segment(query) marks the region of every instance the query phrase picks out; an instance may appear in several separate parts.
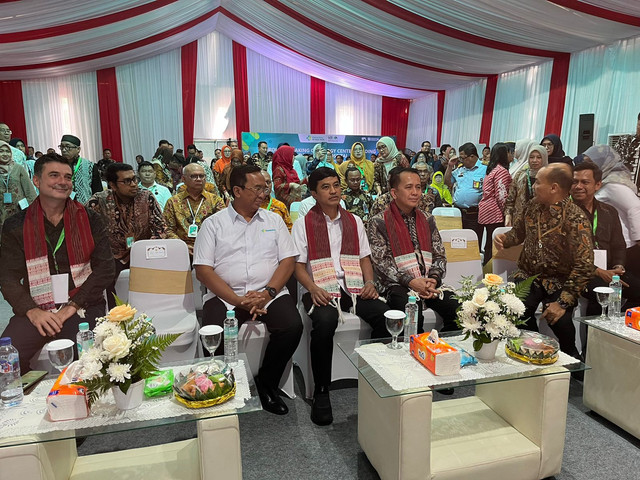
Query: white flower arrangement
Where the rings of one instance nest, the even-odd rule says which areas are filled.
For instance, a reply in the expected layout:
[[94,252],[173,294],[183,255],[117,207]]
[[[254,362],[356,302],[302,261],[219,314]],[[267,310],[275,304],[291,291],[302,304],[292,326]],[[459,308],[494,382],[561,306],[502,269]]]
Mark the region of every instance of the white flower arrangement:
[[180,334],[157,335],[150,319],[143,313],[136,318],[136,309],[115,299],[118,304],[104,317],[97,318],[94,330],[94,345],[84,352],[78,363],[78,383],[87,387],[89,405],[113,386],[117,386],[125,394],[131,385],[148,377],[156,371],[162,353]]
[[517,337],[520,332],[518,326],[527,323],[521,318],[525,311],[525,307],[521,299],[527,296],[535,277],[531,277],[517,285],[511,282],[504,285],[504,281],[499,275],[487,274],[482,281],[477,284],[473,282],[472,277],[463,277],[461,289],[455,296],[460,301],[460,306],[457,311],[456,322],[467,339],[470,335],[475,339],[473,343],[474,350],[478,351],[482,346],[495,340]]

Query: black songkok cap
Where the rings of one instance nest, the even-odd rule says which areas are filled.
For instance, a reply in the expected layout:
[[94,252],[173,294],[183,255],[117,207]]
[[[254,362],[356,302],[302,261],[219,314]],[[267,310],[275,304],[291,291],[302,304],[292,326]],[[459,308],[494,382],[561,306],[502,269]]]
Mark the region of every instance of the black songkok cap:
[[66,142],[64,141],[71,143],[76,146],[79,147],[81,143],[79,138],[75,136],[67,134],[68,135],[63,135],[61,142]]

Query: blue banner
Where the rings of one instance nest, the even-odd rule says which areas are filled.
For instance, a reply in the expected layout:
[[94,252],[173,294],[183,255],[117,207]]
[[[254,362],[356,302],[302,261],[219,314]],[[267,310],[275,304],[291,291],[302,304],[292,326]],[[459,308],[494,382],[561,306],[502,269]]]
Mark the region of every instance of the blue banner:
[[313,154],[312,150],[315,144],[326,142],[328,149],[332,151],[334,157],[339,154],[346,158],[350,153],[352,145],[357,142],[361,142],[364,145],[367,158],[372,154],[377,154],[376,144],[381,136],[351,135],[300,134],[278,133],[242,132],[242,143],[241,147],[243,151],[250,151],[252,154],[258,152],[258,143],[262,141],[266,141],[268,146],[268,150],[274,152],[280,143],[287,143],[294,148],[298,154]]

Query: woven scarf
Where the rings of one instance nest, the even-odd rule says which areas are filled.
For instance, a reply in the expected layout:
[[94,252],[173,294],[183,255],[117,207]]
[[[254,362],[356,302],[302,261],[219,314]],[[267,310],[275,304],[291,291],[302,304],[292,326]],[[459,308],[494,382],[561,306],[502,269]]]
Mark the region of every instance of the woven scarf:
[[[329,236],[325,218],[320,206],[316,204],[304,218],[308,247],[308,257],[312,272],[314,283],[328,292],[336,299],[341,297],[340,289],[335,270],[331,253]],[[344,271],[347,290],[352,296],[353,304],[352,310],[355,310],[355,300],[364,287],[363,276],[360,266],[360,254],[357,224],[353,215],[339,206],[339,212],[342,223],[342,238],[340,256],[340,264]],[[340,311],[339,305],[335,301],[332,305]]]
[[[38,198],[27,208],[23,229],[26,265],[30,292],[33,299],[42,310],[51,311],[56,309],[53,299],[52,284],[44,224],[44,214]],[[94,248],[94,244],[88,215],[82,204],[75,200],[67,199],[63,218],[65,233],[65,242],[67,250],[72,278],[76,288],[70,292],[70,298],[86,280],[92,272],[90,258]]]
[[[384,220],[392,252],[396,265],[400,271],[410,274],[414,278],[422,278],[416,250],[413,244],[409,230],[405,222],[399,209],[394,200],[384,212]],[[425,215],[419,209],[414,209],[415,215],[417,235],[420,249],[424,263],[425,269],[425,276],[427,275],[432,262],[432,257],[431,250],[432,246],[430,229]]]

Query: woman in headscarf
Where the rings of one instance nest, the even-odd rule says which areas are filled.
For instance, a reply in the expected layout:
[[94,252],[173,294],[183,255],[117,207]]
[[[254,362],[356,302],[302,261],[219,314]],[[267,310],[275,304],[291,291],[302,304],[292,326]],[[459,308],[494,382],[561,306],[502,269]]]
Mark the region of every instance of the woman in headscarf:
[[0,204],[0,232],[1,234],[3,224],[6,219],[23,209],[29,206],[37,196],[32,182],[26,169],[22,166],[14,162],[12,152],[9,144],[0,140],[0,191],[3,200]]
[[295,151],[293,147],[285,145],[278,148],[274,154],[272,164],[273,181],[275,197],[282,202],[289,208],[292,202],[301,201],[302,195],[302,188],[299,176],[294,168],[293,163]]
[[349,167],[356,167],[360,172],[362,177],[361,188],[364,192],[369,192],[372,190],[374,182],[374,163],[367,159],[364,145],[360,142],[357,142],[352,145],[351,150],[350,159],[342,163],[339,168],[339,173],[341,173],[341,184],[344,191],[347,187],[345,173]]
[[[229,192],[230,190],[230,176],[233,169],[238,167],[244,164],[244,155],[241,149],[231,149],[231,147],[224,145],[229,149],[230,153],[229,162],[224,168],[222,172],[219,177],[220,184],[224,187],[224,195],[223,197],[227,202],[231,200]],[[225,150],[223,146],[223,158],[225,158],[224,154]]]
[[226,145],[221,148],[221,156],[214,165],[214,179],[221,194],[226,192],[226,187],[224,181],[221,180],[221,176],[224,170],[231,162],[231,158],[232,150],[230,146]]
[[399,152],[393,139],[385,135],[379,139],[376,145],[379,155],[376,160],[374,171],[374,191],[378,196],[389,191],[388,178],[390,170],[398,166],[409,167],[409,163],[401,152]]
[[168,188],[172,192],[174,191],[174,187],[171,173],[168,166],[172,159],[173,155],[170,149],[165,146],[160,146],[156,151],[151,161],[156,175],[156,182]]
[[535,145],[539,145],[539,143],[532,139],[521,139],[516,142],[514,154],[514,158],[513,162],[509,165],[509,173],[514,179],[517,172],[528,165],[528,159],[526,155],[528,151],[530,151],[531,147]]
[[315,145],[314,146],[312,152],[313,157],[311,161],[307,163],[306,168],[307,177],[320,165],[327,161],[328,151],[325,143],[320,143]]
[[482,187],[483,191],[483,195],[479,203],[478,223],[485,226],[486,230],[486,238],[484,250],[484,262],[485,266],[492,257],[492,236],[496,228],[504,225],[504,215],[505,205],[512,179],[508,171],[509,163],[508,147],[503,143],[496,143],[490,151],[489,161]]
[[453,201],[451,193],[448,188],[444,182],[444,173],[438,170],[433,174],[432,178],[432,182],[430,186],[436,190],[439,194],[443,204],[443,206],[449,206],[453,205]]
[[[23,140],[19,138],[13,138],[8,142],[11,146],[18,149],[24,153],[27,158],[28,156],[26,146]],[[32,159],[27,159],[25,163],[26,168],[30,178],[33,178],[35,160]]]
[[505,226],[512,226],[515,218],[521,216],[525,207],[534,195],[533,185],[538,171],[544,166],[548,164],[547,150],[542,145],[531,145],[524,155],[528,160],[528,167],[519,171],[513,178],[505,205]]
[[598,145],[591,147],[584,152],[583,157],[584,161],[593,161],[602,171],[602,187],[594,194],[598,201],[609,204],[617,210],[620,220],[627,248],[627,254],[626,265],[627,269],[637,274],[640,269],[640,199],[637,195],[637,187],[631,179],[630,173],[616,150],[606,145]]
[[560,139],[557,135],[553,134],[548,134],[541,140],[540,144],[546,148],[548,156],[548,163],[565,163],[570,166],[574,166],[571,158],[565,154],[562,143]]

